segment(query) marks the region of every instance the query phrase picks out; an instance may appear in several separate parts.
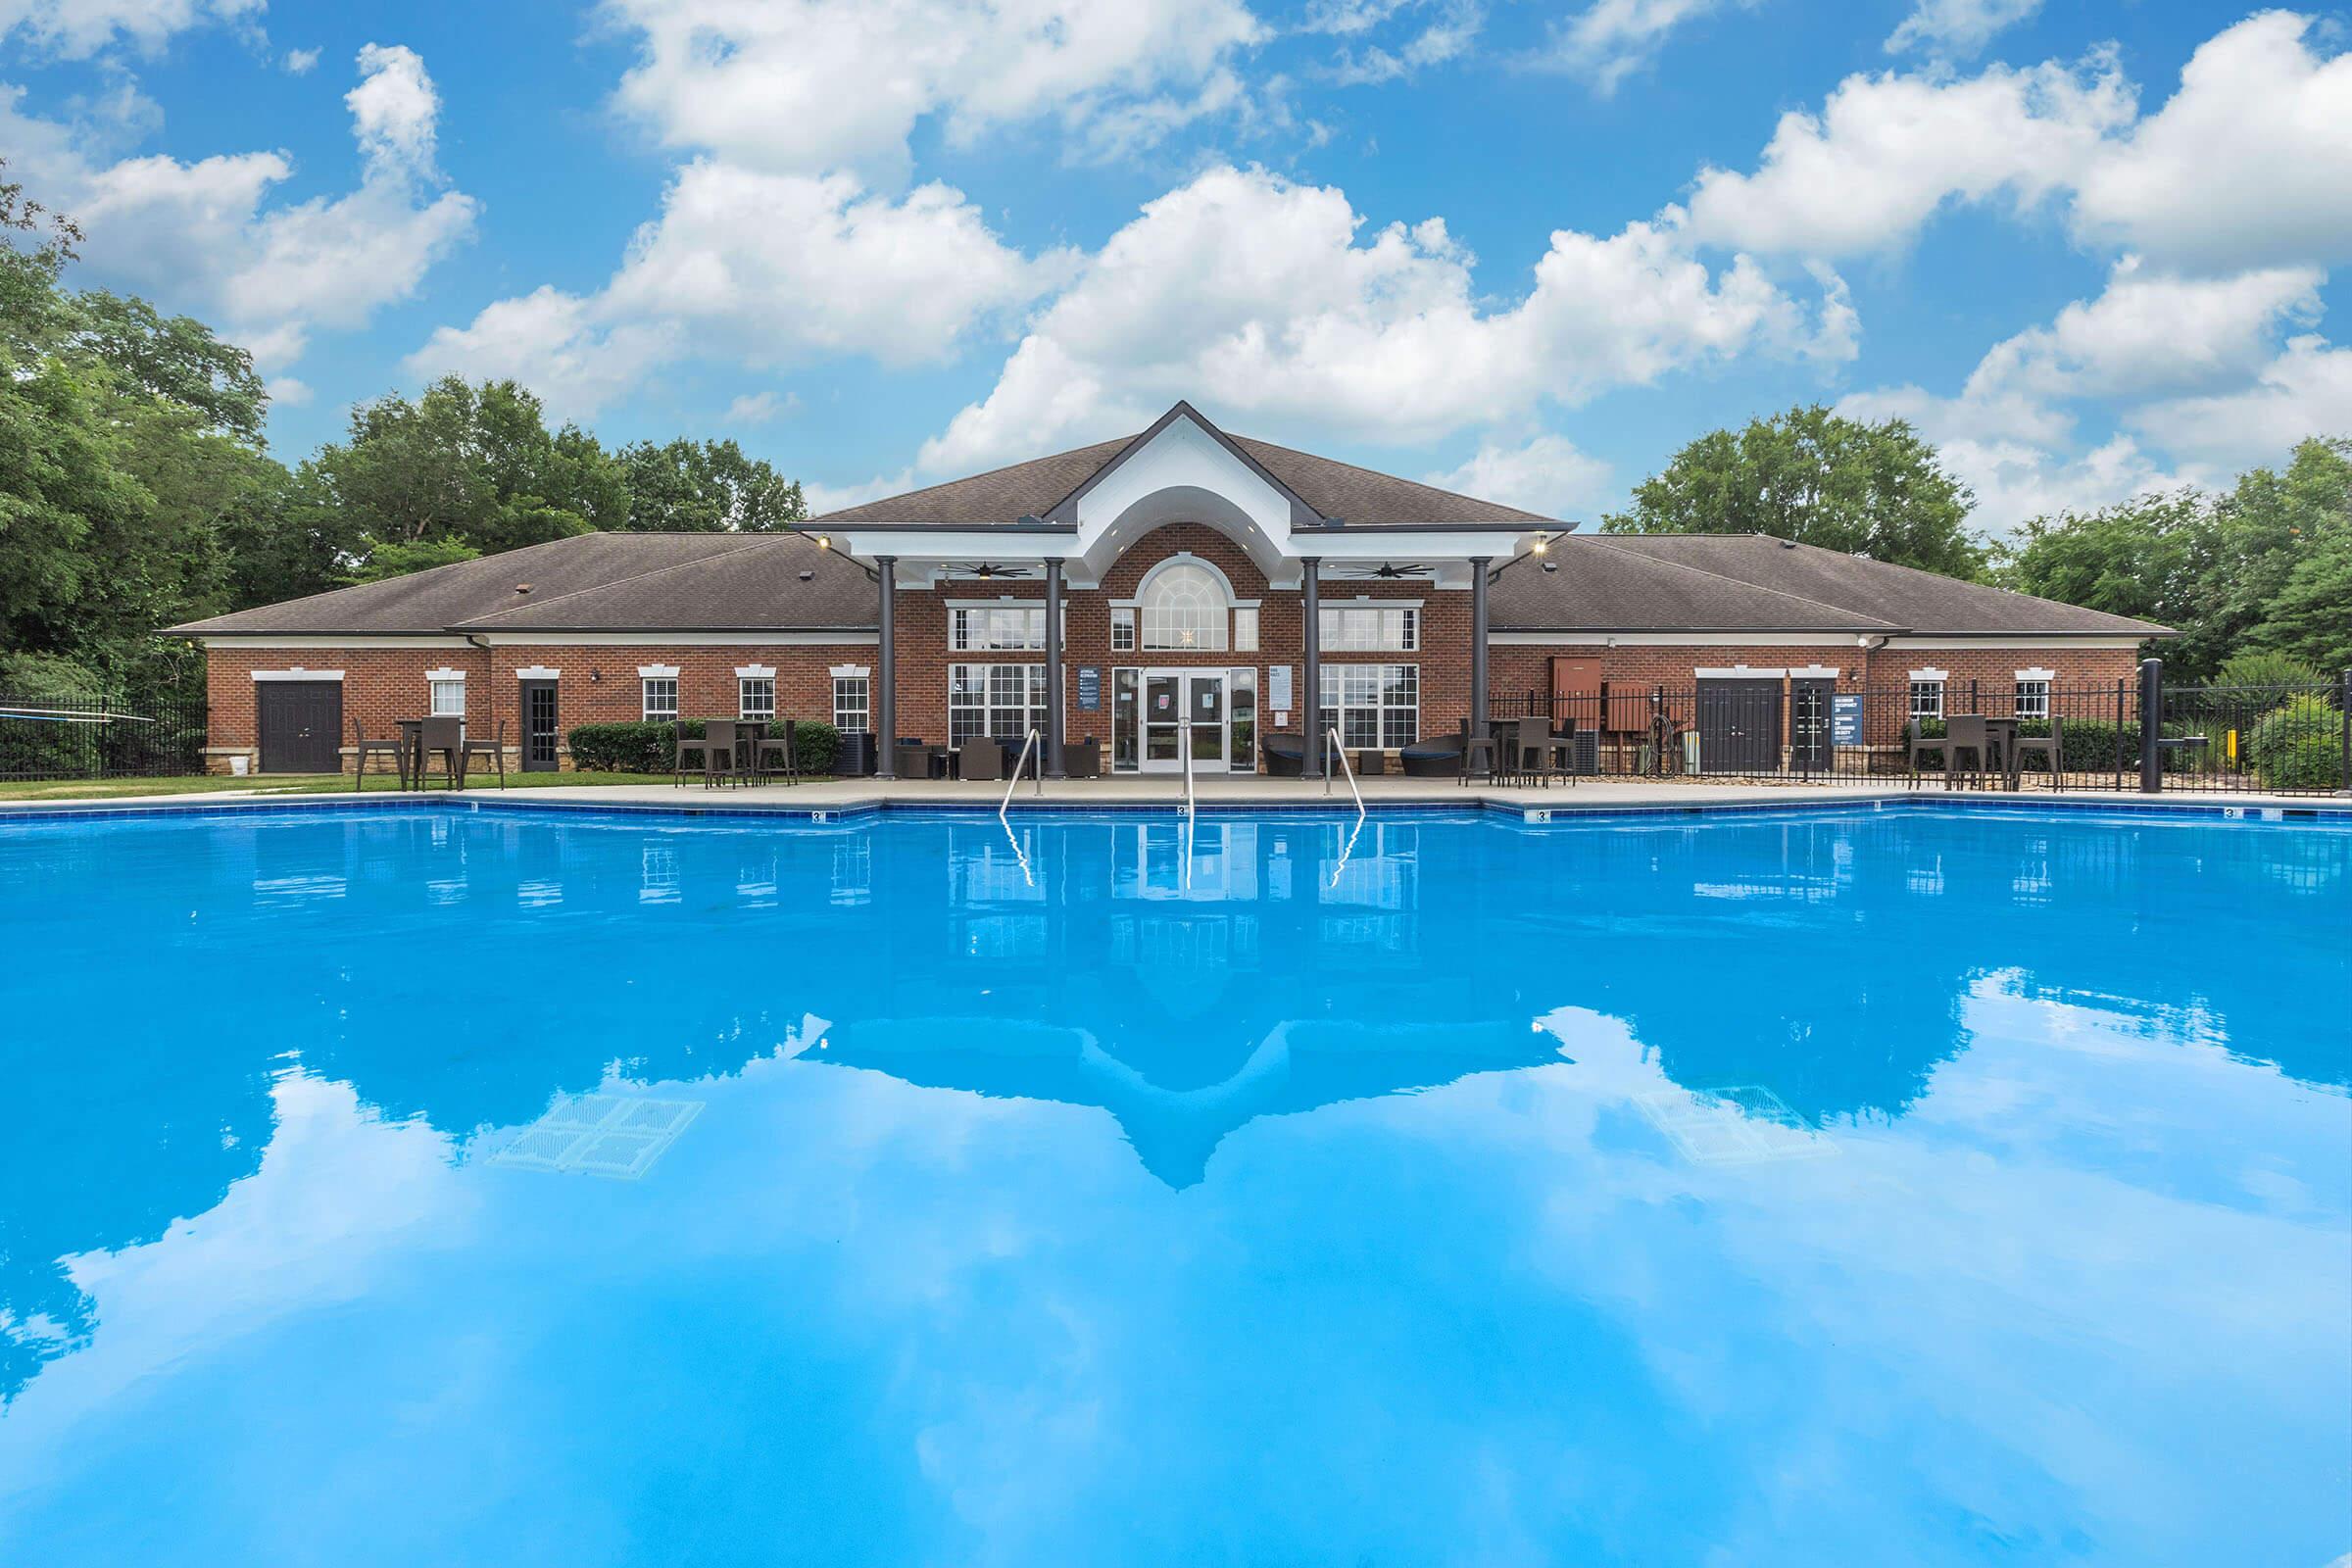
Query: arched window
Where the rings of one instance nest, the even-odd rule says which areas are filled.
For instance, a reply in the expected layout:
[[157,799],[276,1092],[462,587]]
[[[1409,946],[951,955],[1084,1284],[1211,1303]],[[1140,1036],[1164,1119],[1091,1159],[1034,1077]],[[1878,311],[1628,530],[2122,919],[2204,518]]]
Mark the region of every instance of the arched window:
[[1143,587],[1140,600],[1142,644],[1146,650],[1225,650],[1228,645],[1228,596],[1224,582],[1214,571],[1200,563],[1178,560],[1159,567]]

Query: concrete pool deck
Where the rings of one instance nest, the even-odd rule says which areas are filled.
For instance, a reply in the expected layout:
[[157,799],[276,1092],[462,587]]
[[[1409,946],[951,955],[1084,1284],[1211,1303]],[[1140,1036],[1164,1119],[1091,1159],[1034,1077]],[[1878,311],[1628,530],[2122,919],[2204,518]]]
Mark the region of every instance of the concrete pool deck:
[[[1637,809],[1792,808],[1912,799],[2022,806],[2044,802],[2082,807],[2278,809],[2352,814],[2352,799],[2231,791],[2172,791],[2150,796],[2132,790],[1947,790],[1934,786],[1908,787],[1902,780],[1765,783],[1589,778],[1572,786],[1457,785],[1454,781],[1388,775],[1357,781],[1367,807],[1605,812]],[[275,794],[265,789],[0,803],[0,814],[261,806],[298,809],[395,800],[494,802],[504,806],[660,808],[739,812],[853,809],[876,805],[992,807],[1006,800],[1004,781],[858,779],[711,789],[698,783],[538,787],[507,791],[476,785],[459,794],[445,790]],[[1110,778],[1019,783],[1008,802],[1014,810],[1177,806],[1183,797],[1181,780],[1166,776]],[[1347,781],[1320,782],[1259,775],[1196,779],[1194,796],[1203,806],[1230,809],[1250,807],[1350,808]]]

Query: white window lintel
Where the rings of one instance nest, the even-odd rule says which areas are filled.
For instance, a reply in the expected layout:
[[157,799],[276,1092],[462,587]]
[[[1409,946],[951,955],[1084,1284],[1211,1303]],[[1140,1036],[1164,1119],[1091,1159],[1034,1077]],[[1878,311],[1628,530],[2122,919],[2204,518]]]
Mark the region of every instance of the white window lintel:
[[467,677],[465,670],[448,667],[430,669],[426,670],[426,679],[437,682],[450,681],[463,682]]
[[2014,679],[2021,681],[2036,681],[2049,682],[2055,679],[2054,669],[2035,667],[2019,669],[2014,672]]
[[773,679],[777,673],[774,666],[755,663],[735,667],[734,672],[738,679],[756,679],[760,678]]
[[536,665],[517,668],[514,676],[519,680],[559,680],[561,675],[560,668],[551,666]]
[[1838,667],[1819,664],[1812,664],[1804,666],[1791,666],[1788,671],[1790,678],[1799,679],[1824,679],[1835,680],[1840,677],[1841,672]]
[[1943,682],[1949,679],[1947,670],[1936,667],[1928,667],[1909,670],[1908,679],[1915,682]]
[[828,674],[834,678],[870,678],[870,666],[852,664],[842,664],[829,667]]
[[676,679],[680,673],[676,665],[655,664],[639,665],[636,672],[641,679]]
[[297,665],[287,669],[273,670],[257,669],[251,672],[253,680],[258,682],[280,681],[342,681],[345,677],[344,669],[310,669]]
[[1697,667],[1693,671],[1695,679],[1757,679],[1782,678],[1789,674],[1786,667],[1752,667],[1744,663],[1727,667]]

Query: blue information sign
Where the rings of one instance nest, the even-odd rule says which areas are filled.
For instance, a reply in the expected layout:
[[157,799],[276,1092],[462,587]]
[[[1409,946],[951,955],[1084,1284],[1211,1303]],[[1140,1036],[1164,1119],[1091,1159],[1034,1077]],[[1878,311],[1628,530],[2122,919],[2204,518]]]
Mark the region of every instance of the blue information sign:
[[1079,710],[1087,711],[1099,711],[1101,707],[1101,670],[1099,666],[1079,666],[1077,672],[1077,697]]
[[1859,694],[1834,694],[1832,718],[1833,744],[1838,746],[1858,746],[1863,744],[1863,696]]

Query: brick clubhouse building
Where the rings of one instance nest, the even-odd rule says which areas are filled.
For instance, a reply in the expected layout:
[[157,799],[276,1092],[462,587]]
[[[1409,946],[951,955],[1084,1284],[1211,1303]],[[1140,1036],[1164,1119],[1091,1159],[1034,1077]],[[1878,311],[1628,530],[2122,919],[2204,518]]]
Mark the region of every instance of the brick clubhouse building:
[[327,771],[346,763],[355,729],[387,737],[396,719],[457,713],[476,735],[501,726],[519,767],[564,766],[566,731],[583,722],[679,717],[824,718],[845,730],[948,744],[1039,731],[1054,773],[1069,742],[1096,739],[1105,772],[1175,771],[1188,736],[1196,770],[1253,771],[1280,735],[1306,741],[1305,771],[1319,773],[1327,727],[1350,750],[1385,751],[1458,732],[1468,715],[1530,701],[1618,746],[1651,725],[1660,687],[1692,697],[1690,756],[1701,770],[1818,769],[1838,699],[1852,721],[1836,742],[1893,748],[1908,717],[1940,715],[1952,686],[1997,694],[2000,712],[2046,713],[2052,688],[2106,686],[2130,676],[2139,643],[2163,627],[1758,535],[1580,535],[1559,521],[1225,432],[1182,403],[1142,433],[840,511],[782,534],[589,534],[175,627],[208,651],[212,761],[222,771],[239,756],[260,771]]

